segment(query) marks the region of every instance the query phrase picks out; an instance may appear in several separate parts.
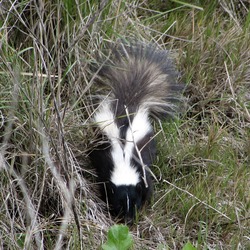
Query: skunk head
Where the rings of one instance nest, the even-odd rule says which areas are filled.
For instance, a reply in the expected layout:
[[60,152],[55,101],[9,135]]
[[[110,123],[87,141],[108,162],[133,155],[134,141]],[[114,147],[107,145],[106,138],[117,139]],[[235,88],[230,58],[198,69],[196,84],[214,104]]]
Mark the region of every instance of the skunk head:
[[110,182],[110,186],[107,195],[108,201],[110,208],[110,212],[116,217],[123,220],[127,223],[132,223],[136,216],[137,211],[142,207],[145,202],[145,193],[143,196],[143,193],[148,192],[148,188],[146,189],[143,183],[139,183],[136,185],[123,185],[117,186]]

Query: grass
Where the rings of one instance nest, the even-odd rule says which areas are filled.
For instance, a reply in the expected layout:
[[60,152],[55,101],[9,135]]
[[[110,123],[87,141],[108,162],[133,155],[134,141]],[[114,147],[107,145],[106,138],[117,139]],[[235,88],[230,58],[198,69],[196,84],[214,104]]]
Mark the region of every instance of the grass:
[[150,205],[139,216],[138,224],[130,228],[134,242],[133,249],[180,249],[189,241],[198,249],[248,249],[250,245],[250,196],[249,192],[250,174],[249,168],[250,162],[250,44],[250,4],[246,1],[191,1],[187,4],[182,1],[98,1],[85,0],[43,1],[6,1],[0,4],[0,229],[0,248],[7,249],[98,249],[106,240],[107,231],[114,223],[105,210],[103,205],[96,196],[93,173],[87,158],[87,152],[94,138],[90,120],[92,112],[90,105],[90,95],[95,93],[90,67],[104,46],[120,38],[130,38],[157,43],[160,47],[174,50],[177,65],[182,74],[182,80],[186,85],[187,110],[181,116],[170,122],[155,123],[156,131],[160,131],[158,138],[158,157],[152,169],[156,177],[154,196]]

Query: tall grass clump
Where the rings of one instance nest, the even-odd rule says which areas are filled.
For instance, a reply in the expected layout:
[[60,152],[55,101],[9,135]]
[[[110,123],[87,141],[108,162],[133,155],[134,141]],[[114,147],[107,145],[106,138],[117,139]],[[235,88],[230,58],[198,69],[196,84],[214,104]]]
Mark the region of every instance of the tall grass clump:
[[94,110],[90,101],[99,91],[93,83],[91,68],[103,50],[120,39],[127,40],[133,39],[156,44],[163,49],[170,49],[182,76],[181,82],[186,84],[185,96],[187,100],[185,113],[173,121],[154,124],[158,135],[158,156],[152,170],[156,177],[154,197],[149,207],[142,211],[137,224],[129,228],[134,240],[133,249],[181,249],[188,241],[198,249],[248,249],[250,245],[250,194],[249,190],[250,176],[250,42],[250,4],[246,1],[159,1],[62,0],[16,1],[9,0],[0,2],[0,233],[0,249],[98,249],[106,240],[106,233],[114,222],[97,196],[94,174],[88,160],[88,153],[95,142],[95,132],[90,124]]

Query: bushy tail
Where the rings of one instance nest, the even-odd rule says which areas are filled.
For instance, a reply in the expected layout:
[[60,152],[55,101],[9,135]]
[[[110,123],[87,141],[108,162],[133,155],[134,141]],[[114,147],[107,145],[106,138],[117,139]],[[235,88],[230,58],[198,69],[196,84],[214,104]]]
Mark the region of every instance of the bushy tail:
[[146,109],[152,114],[158,117],[170,115],[177,112],[179,104],[182,99],[180,93],[183,88],[183,85],[177,83],[178,79],[178,73],[173,63],[169,52],[164,50],[157,50],[154,46],[135,43],[128,45],[121,43],[112,49],[106,59],[102,61],[102,65],[99,67],[97,76],[98,82],[110,87],[112,99],[116,101],[114,107],[117,115],[125,115],[125,106],[128,108],[129,112],[136,112],[140,108]]

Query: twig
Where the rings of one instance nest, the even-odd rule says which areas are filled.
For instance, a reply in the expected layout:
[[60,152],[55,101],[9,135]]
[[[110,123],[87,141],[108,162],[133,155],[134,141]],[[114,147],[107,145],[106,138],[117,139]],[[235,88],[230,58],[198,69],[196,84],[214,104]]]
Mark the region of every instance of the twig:
[[198,201],[202,204],[215,211],[224,217],[231,221],[232,221],[229,217],[221,212],[217,209],[213,207],[205,202],[201,200],[186,190],[181,188],[166,180],[164,180],[162,181],[168,184],[173,187],[174,187],[179,190],[187,194],[193,198]]
[[142,178],[145,184],[145,187],[148,188],[148,184],[146,178],[146,168],[145,164],[144,164],[142,159],[140,150],[139,150],[134,138],[132,127],[131,121],[129,115],[128,110],[126,105],[124,105],[125,111],[128,119],[129,125],[129,129],[130,127],[133,142],[137,153],[142,167],[143,172],[143,176]]

